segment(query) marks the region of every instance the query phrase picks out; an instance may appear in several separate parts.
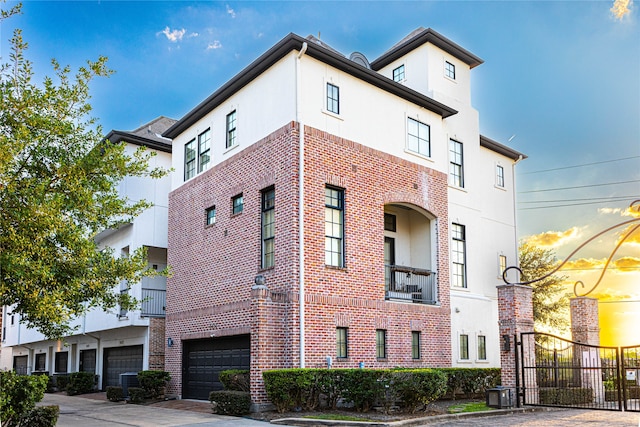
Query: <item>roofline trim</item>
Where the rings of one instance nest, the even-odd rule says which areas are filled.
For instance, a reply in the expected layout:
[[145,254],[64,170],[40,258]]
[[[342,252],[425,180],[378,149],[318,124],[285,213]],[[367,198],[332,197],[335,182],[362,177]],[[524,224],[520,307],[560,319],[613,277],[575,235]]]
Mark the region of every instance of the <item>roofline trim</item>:
[[135,145],[144,146],[148,148],[168,153],[172,153],[172,145],[168,143],[164,143],[146,138],[124,131],[113,130],[105,136],[104,140],[108,140],[112,143],[117,143],[124,141]]
[[428,28],[414,37],[408,40],[404,43],[392,49],[370,63],[371,68],[376,71],[384,67],[392,62],[424,44],[429,42],[447,52],[468,65],[473,68],[485,62],[480,58],[432,29]]
[[504,145],[487,137],[480,135],[480,145],[497,153],[505,156],[515,161],[528,158],[528,156],[518,151]]
[[308,48],[306,54],[313,58],[325,63],[377,87],[438,114],[445,118],[458,113],[456,110],[383,76],[331,51],[292,33],[284,38],[255,60],[165,131],[161,136],[173,139],[252,81],[293,50],[301,51],[303,43],[307,42]]

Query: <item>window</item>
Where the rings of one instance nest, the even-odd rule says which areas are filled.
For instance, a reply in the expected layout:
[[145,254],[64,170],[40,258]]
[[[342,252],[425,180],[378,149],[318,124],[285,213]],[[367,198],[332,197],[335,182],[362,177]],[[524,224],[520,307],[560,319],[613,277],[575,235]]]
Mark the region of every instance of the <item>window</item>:
[[348,337],[347,328],[343,327],[338,327],[336,331],[337,353],[337,358],[348,358]]
[[507,268],[507,257],[504,255],[499,255],[499,276],[502,277],[504,272]]
[[412,331],[412,359],[416,360],[421,358],[420,346],[421,342],[421,333],[418,331]]
[[242,212],[243,210],[243,195],[241,192],[240,194],[233,197],[232,198],[232,214],[238,214]]
[[459,356],[460,360],[468,360],[469,358],[469,348],[468,335],[462,333],[459,337]]
[[205,210],[206,218],[206,225],[211,225],[215,223],[216,221],[216,210],[215,206],[213,206]]
[[462,188],[464,187],[463,164],[463,148],[462,143],[454,140],[450,140],[450,185],[456,186]]
[[496,167],[496,185],[503,188],[505,185],[504,178],[504,169],[502,166],[498,165]]
[[339,114],[339,87],[334,85],[330,83],[327,83],[327,103],[326,107],[327,111],[337,114]]
[[478,349],[477,348],[478,354],[478,359],[481,360],[485,360],[487,359],[486,350],[486,336],[482,335],[478,335],[477,339],[478,339],[477,343]]
[[331,266],[340,267],[344,267],[344,241],[343,237],[344,227],[344,190],[326,186],[325,191],[325,264]]
[[407,127],[407,141],[408,149],[425,156],[430,157],[430,127],[427,125],[411,118],[408,118]]
[[185,164],[184,179],[185,181],[195,176],[196,168],[196,160],[195,139],[185,145]]
[[382,330],[378,329],[380,330],[376,330],[376,356],[378,359],[382,359],[386,358],[386,330]]
[[54,368],[54,372],[59,373],[64,373],[68,372],[67,370],[68,356],[68,352],[57,352],[55,355]]
[[456,76],[455,75],[455,65],[447,61],[445,61],[445,66],[444,70],[445,76],[454,80],[455,80]]
[[404,64],[393,70],[393,80],[397,82],[401,82],[405,80],[405,69]]
[[[127,298],[129,293],[129,289],[127,280],[122,280],[120,284],[120,295],[123,300]],[[126,317],[127,315],[127,310],[121,306],[120,309],[119,317]]]
[[384,230],[387,231],[396,232],[396,216],[392,214],[386,213],[384,215]]
[[275,191],[273,187],[262,191],[262,213],[261,217],[262,227],[262,260],[261,262],[262,268],[269,268],[274,266],[274,238],[275,234],[274,217],[275,195]]
[[210,162],[210,129],[208,129],[202,133],[198,137],[198,154],[199,158],[198,165],[198,173],[208,169]]
[[465,226],[453,223],[452,226],[452,260],[453,264],[452,275],[452,285],[456,287],[467,288],[465,269],[465,254],[466,250],[465,231]]
[[40,353],[35,355],[35,363],[34,370],[37,371],[45,371],[46,369],[46,353]]
[[227,115],[226,120],[226,148],[230,148],[236,145],[236,109]]

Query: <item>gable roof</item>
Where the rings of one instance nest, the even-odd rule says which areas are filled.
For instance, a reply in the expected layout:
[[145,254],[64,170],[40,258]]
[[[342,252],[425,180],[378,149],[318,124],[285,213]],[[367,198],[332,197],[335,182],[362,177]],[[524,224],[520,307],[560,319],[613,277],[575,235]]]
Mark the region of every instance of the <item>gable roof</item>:
[[172,149],[171,140],[162,136],[163,133],[174,124],[177,120],[161,116],[147,123],[132,131],[124,131],[112,130],[105,136],[105,140],[115,143],[123,141],[137,145],[146,147],[160,151],[171,153]]
[[303,44],[307,42],[307,49],[305,54],[313,58],[383,90],[438,114],[444,118],[457,114],[456,110],[425,95],[394,81],[347,58],[343,55],[321,43],[315,38],[306,38],[290,33],[216,91],[179,120],[161,135],[168,138],[174,138],[218,106],[227,99],[252,81],[293,50],[301,51]]
[[484,147],[493,151],[497,153],[505,156],[515,161],[522,159],[526,159],[528,156],[520,152],[482,135],[480,135],[480,146]]
[[426,43],[430,43],[436,46],[467,64],[472,68],[476,67],[485,61],[430,28],[426,29],[420,27],[411,33],[378,58],[370,63],[372,70],[378,70],[415,49]]

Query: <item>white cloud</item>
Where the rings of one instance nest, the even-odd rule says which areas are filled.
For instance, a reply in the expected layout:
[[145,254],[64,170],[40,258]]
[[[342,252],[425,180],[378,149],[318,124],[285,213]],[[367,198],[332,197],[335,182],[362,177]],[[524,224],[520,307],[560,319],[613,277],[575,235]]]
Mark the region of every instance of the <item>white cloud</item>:
[[226,10],[229,15],[233,18],[237,17],[236,16],[235,11],[228,5],[226,5]]
[[633,0],[615,0],[610,10],[611,13],[615,19],[622,20],[626,14],[630,14],[631,10],[631,6],[633,5]]
[[213,50],[222,48],[222,44],[217,40],[216,40],[213,42],[208,44],[207,48],[205,49],[209,50]]
[[179,41],[183,38],[186,31],[184,28],[180,30],[175,29],[171,31],[168,25],[161,33],[165,35],[169,41],[175,43]]

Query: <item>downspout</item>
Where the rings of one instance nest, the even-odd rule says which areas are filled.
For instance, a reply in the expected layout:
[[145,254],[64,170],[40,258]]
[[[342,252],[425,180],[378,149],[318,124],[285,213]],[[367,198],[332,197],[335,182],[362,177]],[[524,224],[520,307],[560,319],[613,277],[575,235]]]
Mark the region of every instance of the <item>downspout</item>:
[[[512,165],[512,180],[513,202],[514,230],[515,250],[516,256],[515,265],[519,267],[519,248],[517,232],[517,212],[516,189],[516,175],[515,166],[524,158],[521,153]],[[518,283],[520,280],[519,274],[516,272],[517,277],[516,280]]]
[[298,219],[299,235],[299,350],[300,368],[305,368],[305,288],[304,284],[305,276],[304,257],[305,259],[304,230],[304,150],[305,146],[304,131],[304,124],[302,119],[301,102],[301,67],[300,62],[301,58],[306,52],[308,46],[306,42],[303,42],[302,47],[297,56],[296,63],[296,118],[299,128],[299,193],[298,197],[299,203],[298,209],[299,213]]

